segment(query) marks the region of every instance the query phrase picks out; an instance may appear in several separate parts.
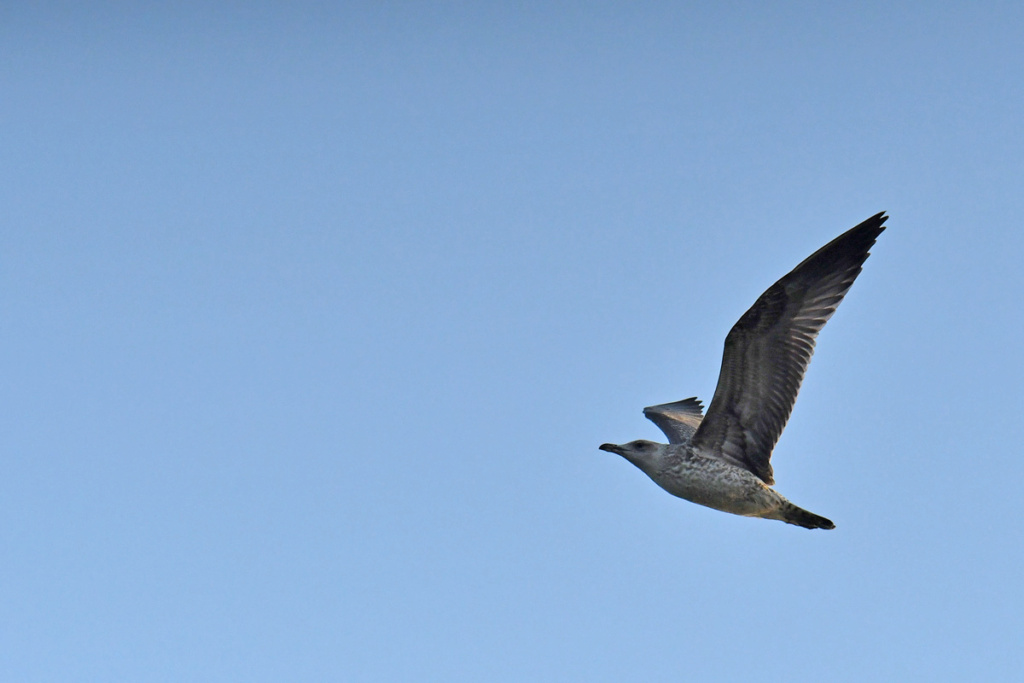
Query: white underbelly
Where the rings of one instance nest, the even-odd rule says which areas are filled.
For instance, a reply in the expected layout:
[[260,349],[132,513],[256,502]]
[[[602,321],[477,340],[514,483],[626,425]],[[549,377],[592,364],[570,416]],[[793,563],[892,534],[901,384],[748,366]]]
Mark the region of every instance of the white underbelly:
[[698,504],[739,515],[757,516],[778,506],[783,498],[748,471],[714,459],[700,457],[686,460],[652,477],[661,487],[671,494]]

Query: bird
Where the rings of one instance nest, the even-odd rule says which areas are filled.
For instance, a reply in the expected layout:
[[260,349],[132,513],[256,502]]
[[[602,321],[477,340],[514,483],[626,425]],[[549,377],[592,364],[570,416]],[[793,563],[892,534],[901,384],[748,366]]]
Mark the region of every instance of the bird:
[[833,521],[797,506],[775,490],[771,455],[792,411],[819,334],[857,278],[888,217],[881,211],[839,236],[814,253],[766,290],[734,325],[726,336],[720,376],[706,415],[697,397],[644,408],[643,413],[668,437],[668,445],[641,439],[620,445],[605,443],[598,448],[621,456],[641,470],[668,493],[700,505],[736,515],[772,519],[810,529],[835,529]]

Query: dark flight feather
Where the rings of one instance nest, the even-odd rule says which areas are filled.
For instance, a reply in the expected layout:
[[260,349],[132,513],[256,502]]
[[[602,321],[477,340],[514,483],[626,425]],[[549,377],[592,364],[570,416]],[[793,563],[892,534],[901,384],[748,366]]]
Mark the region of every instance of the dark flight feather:
[[695,397],[675,402],[651,406],[644,408],[644,415],[658,426],[668,438],[671,444],[688,442],[699,427],[703,416],[701,402]]
[[[821,328],[833,314],[859,273],[872,245],[884,229],[885,216],[883,211],[843,234],[813,254],[764,292],[727,334],[719,380],[706,416],[697,425],[690,443],[708,453],[717,453],[722,460],[746,469],[768,484],[774,484],[770,456],[790,415]],[[672,421],[671,412],[659,411],[648,416],[672,438],[664,423],[669,424],[677,436],[685,432],[678,425],[691,423]]]

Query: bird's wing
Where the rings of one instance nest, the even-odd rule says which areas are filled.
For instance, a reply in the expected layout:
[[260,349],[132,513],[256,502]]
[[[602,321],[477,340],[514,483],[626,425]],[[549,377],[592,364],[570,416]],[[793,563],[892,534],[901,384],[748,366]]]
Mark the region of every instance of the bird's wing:
[[700,425],[703,415],[701,402],[695,397],[675,402],[651,406],[644,408],[644,415],[658,426],[668,438],[671,444],[683,443],[688,442]]
[[726,339],[720,378],[706,416],[693,436],[692,443],[732,464],[745,468],[769,484],[775,483],[769,457],[790,415],[819,332],[832,315],[859,273],[887,218],[883,211],[843,234],[813,254],[764,292],[732,328]]

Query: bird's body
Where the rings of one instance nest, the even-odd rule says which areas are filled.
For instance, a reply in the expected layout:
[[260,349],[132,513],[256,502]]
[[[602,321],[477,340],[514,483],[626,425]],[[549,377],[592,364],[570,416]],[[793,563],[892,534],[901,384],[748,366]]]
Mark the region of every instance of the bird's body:
[[[834,528],[831,521],[795,506],[784,497],[746,469],[732,465],[712,455],[704,455],[688,444],[658,444],[651,442],[633,442],[614,450],[607,443],[602,449],[621,454],[636,465],[664,490],[677,497],[718,510],[744,516],[777,519],[810,528]],[[625,451],[626,446],[635,447]]]
[[694,398],[646,408],[643,412],[669,436],[669,445],[640,440],[621,445],[603,444],[601,449],[624,456],[670,494],[715,509],[739,515],[775,519],[808,528],[835,528],[831,521],[795,506],[770,486],[774,481],[769,457],[790,414],[818,334],[852,284],[878,235],[884,230],[885,215],[880,213],[833,240],[764,292],[728,334],[718,386],[705,418],[700,402]]

